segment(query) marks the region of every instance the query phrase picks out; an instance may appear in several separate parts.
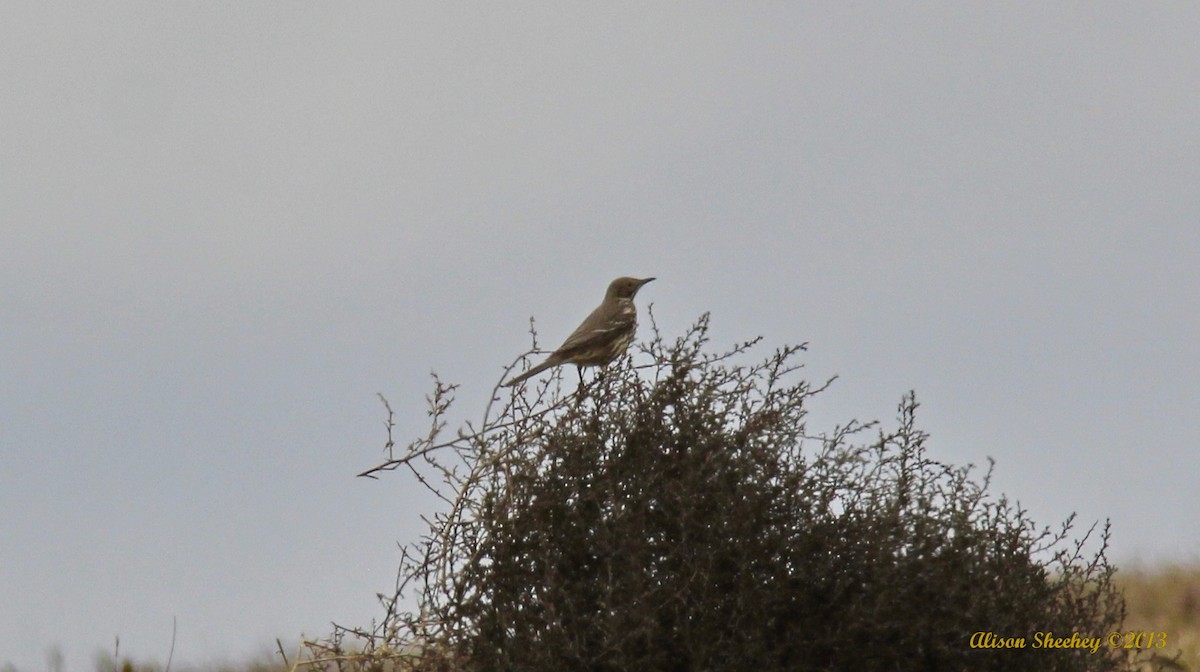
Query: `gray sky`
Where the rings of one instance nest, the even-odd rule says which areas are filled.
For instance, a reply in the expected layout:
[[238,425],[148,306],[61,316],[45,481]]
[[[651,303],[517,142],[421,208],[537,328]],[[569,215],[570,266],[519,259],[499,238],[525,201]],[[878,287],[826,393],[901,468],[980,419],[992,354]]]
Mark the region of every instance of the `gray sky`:
[[74,672],[120,635],[123,653],[165,661],[177,616],[176,663],[233,660],[267,649],[275,636],[327,635],[329,621],[363,625],[379,614],[373,594],[390,588],[401,542],[413,540],[424,501],[402,476],[373,483],[352,476],[380,459],[383,413],[374,393],[391,398],[403,438],[422,432],[429,370],[462,384],[461,409],[473,414],[507,362],[528,345],[528,316],[536,315],[545,345],[564,338],[618,274],[659,276],[640,296],[670,335],[711,310],[718,345],[764,334],[769,346],[808,340],[807,370],[813,378],[842,377],[814,406],[813,431],[854,418],[891,418],[903,392],[916,388],[933,456],[958,464],[998,461],[994,484],[1048,525],[1077,510],[1084,521],[1113,518],[1118,562],[1196,559],[1200,554],[1200,452],[1200,195],[1200,5],[1193,3],[582,3],[578,4],[29,2],[7,1],[0,29],[0,583],[0,661],[39,671],[50,646],[61,645]]

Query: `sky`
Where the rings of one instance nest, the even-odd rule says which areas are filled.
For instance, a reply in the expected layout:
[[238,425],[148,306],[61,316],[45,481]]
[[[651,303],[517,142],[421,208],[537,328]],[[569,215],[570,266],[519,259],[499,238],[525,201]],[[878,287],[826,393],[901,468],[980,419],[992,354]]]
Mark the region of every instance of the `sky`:
[[0,663],[38,672],[61,650],[66,672],[86,672],[100,651],[166,662],[175,621],[175,665],[244,660],[289,642],[381,616],[374,594],[391,590],[401,544],[414,541],[432,504],[401,474],[373,482],[353,475],[382,460],[384,394],[396,410],[398,440],[423,435],[430,371],[459,384],[458,409],[474,418],[507,364],[528,347],[531,315],[546,346],[565,338],[617,275],[658,276],[637,298],[669,336],[711,311],[714,348],[763,335],[765,348],[807,341],[804,375],[837,383],[814,401],[808,429],[819,432],[851,419],[890,421],[904,392],[915,389],[931,456],[955,464],[996,464],[991,489],[1020,502],[1040,524],[1111,519],[1116,564],[1196,561],[1200,556],[1200,411],[1200,5],[1193,3],[582,3],[52,2],[9,0],[0,29],[0,584]]

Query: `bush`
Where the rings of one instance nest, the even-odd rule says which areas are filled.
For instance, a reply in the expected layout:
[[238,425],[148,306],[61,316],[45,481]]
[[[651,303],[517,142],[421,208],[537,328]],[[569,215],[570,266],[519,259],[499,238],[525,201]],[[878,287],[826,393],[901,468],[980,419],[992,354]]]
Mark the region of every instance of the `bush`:
[[[404,467],[445,502],[447,510],[431,518],[429,535],[407,549],[382,622],[369,629],[340,628],[316,649],[311,663],[332,660],[378,669],[503,671],[508,670],[1129,670],[1134,661],[1119,650],[1033,649],[1035,633],[1100,638],[1120,627],[1124,603],[1112,583],[1113,567],[1107,562],[1108,524],[1071,541],[1072,519],[1054,531],[1039,527],[1007,499],[988,496],[988,477],[930,459],[915,420],[916,397],[904,396],[894,430],[854,422],[816,437],[806,429],[806,406],[825,386],[796,379],[801,347],[784,347],[756,365],[739,364],[756,341],[716,354],[706,352],[706,316],[681,338],[668,344],[658,333],[639,350],[651,363],[636,367],[628,356],[577,389],[554,376],[532,387],[495,395],[479,427],[467,424],[452,441],[440,441],[454,388],[437,381],[430,400],[431,432],[363,476]],[[1026,639],[1024,649],[971,648],[976,631]],[[402,612],[403,594],[414,589],[418,610]],[[359,639],[362,653],[346,656],[346,637]]]

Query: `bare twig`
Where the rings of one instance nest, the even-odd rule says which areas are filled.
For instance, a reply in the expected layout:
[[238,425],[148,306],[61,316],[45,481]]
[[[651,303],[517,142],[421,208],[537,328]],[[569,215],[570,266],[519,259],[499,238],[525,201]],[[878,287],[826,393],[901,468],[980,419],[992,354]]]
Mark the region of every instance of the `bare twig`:
[[173,615],[172,620],[172,636],[170,650],[164,672],[170,672],[176,642],[177,626],[177,617]]

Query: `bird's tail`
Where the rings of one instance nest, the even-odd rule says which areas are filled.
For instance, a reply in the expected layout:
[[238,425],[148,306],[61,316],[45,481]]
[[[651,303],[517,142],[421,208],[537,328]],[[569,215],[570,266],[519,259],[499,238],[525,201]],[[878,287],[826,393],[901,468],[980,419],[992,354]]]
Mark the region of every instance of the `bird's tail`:
[[504,387],[512,387],[529,378],[553,366],[558,363],[548,359],[519,375],[512,378],[503,384]]

